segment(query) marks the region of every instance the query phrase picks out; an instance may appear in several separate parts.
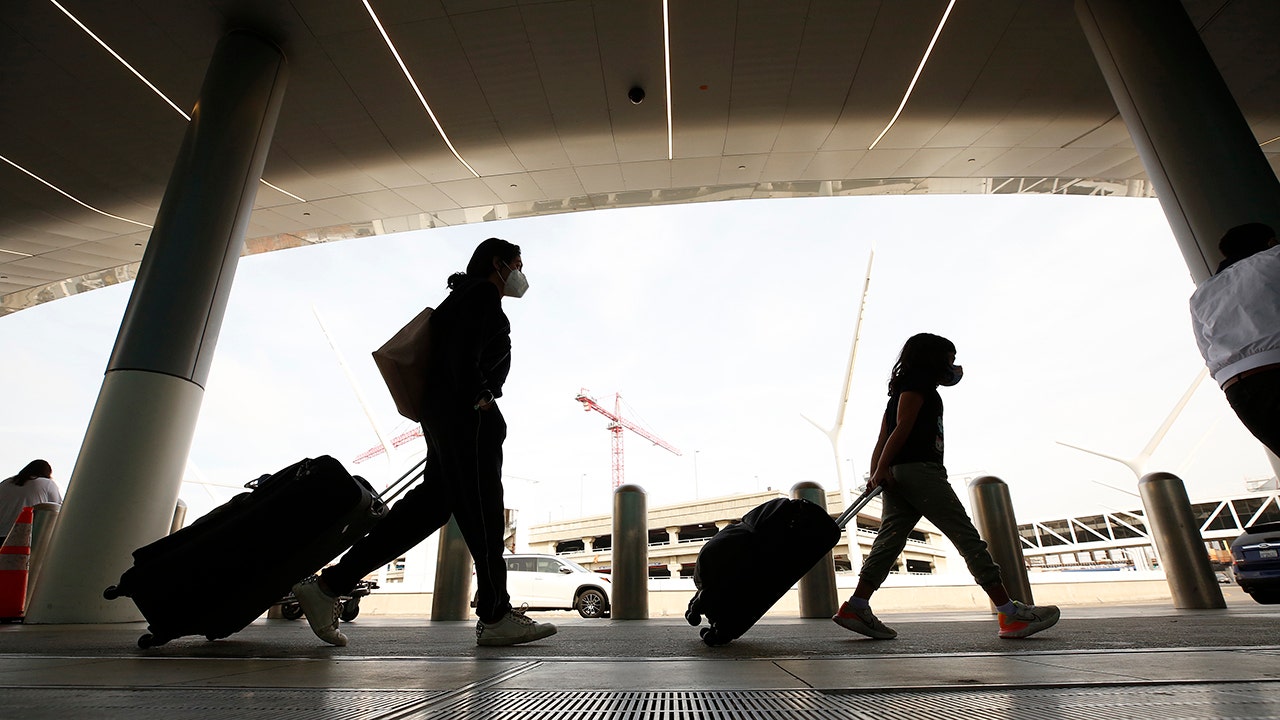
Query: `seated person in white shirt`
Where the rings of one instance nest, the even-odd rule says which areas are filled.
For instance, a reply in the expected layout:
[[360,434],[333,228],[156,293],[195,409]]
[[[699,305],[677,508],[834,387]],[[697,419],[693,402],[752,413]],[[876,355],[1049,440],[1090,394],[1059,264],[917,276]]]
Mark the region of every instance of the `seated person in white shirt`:
[[52,468],[46,460],[33,460],[15,475],[0,482],[0,542],[8,534],[23,507],[34,506],[45,502],[62,503],[62,496],[58,487],[52,479]]
[[1190,307],[1197,345],[1210,371],[1223,390],[1230,405],[1250,432],[1274,453],[1280,455],[1280,250],[1273,228],[1261,223],[1250,223],[1232,228],[1222,238],[1218,247],[1225,257],[1214,275],[1200,285],[1191,296]]

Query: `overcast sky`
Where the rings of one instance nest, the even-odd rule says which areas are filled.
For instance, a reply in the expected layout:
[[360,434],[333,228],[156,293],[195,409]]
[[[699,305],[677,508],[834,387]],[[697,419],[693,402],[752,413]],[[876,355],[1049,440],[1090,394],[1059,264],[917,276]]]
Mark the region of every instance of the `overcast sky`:
[[[835,417],[869,252],[875,246],[875,263],[841,449],[847,478],[864,475],[884,408],[886,377],[905,338],[926,330],[954,340],[966,378],[944,390],[947,465],[961,494],[965,477],[992,473],[1009,483],[1020,521],[1139,506],[1136,498],[1097,483],[1137,490],[1128,468],[1055,445],[1057,439],[1125,457],[1137,455],[1203,366],[1190,332],[1186,302],[1193,285],[1156,200],[1029,196],[891,196],[730,202],[579,213],[346,241],[241,259],[190,456],[196,471],[209,482],[233,486],[309,455],[332,454],[379,484],[392,477],[408,456],[350,463],[377,439],[311,310],[319,309],[379,423],[389,435],[410,427],[397,413],[368,354],[421,309],[443,299],[447,274],[462,269],[477,242],[493,234],[520,244],[531,288],[524,298],[503,301],[513,326],[514,363],[501,406],[510,426],[506,450],[508,500],[526,524],[610,509],[611,457],[606,418],[584,411],[574,396],[584,387],[609,408],[620,391],[628,416],[684,452],[679,457],[627,433],[626,479],[647,489],[650,506],[813,481],[835,488],[836,474],[828,440],[801,418],[801,413],[829,426]],[[131,283],[48,303],[0,319],[6,362],[0,380],[5,416],[0,434],[0,463],[9,475],[35,456],[49,459],[65,489],[129,295]],[[1272,475],[1261,446],[1242,428],[1211,379],[1202,384],[1149,466],[1183,476],[1193,499],[1244,491],[1244,480]],[[187,484],[181,495],[198,515],[235,491]]]

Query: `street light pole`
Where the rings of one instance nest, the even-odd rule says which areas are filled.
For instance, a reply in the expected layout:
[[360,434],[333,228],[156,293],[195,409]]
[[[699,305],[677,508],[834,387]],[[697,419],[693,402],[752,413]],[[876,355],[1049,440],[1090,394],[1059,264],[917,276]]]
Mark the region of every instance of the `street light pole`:
[[694,500],[698,500],[698,455],[701,450],[694,450]]

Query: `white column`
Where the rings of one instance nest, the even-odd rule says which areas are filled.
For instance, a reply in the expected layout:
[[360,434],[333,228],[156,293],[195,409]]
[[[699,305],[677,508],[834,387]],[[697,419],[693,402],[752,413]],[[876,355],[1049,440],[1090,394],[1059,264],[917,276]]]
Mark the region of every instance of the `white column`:
[[278,47],[249,32],[233,31],[224,37],[215,49],[161,204],[67,491],[65,502],[25,621],[29,623],[94,623],[138,620],[139,614],[129,600],[106,601],[101,594],[132,564],[131,551],[168,534],[211,363],[246,230],[283,97],[288,68]]
[[1250,222],[1264,222],[1280,230],[1280,184],[1180,0],[1076,0],[1075,11],[1102,73],[1133,140],[1196,284],[1209,277],[1222,258],[1216,244],[1228,228]]

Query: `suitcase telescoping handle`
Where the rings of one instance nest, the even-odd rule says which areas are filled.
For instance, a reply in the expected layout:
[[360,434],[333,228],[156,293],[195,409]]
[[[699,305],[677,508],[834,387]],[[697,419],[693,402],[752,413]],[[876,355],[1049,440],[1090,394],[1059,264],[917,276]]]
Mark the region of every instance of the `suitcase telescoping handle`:
[[837,518],[836,523],[839,528],[843,530],[850,520],[854,518],[871,500],[881,492],[882,488],[878,486],[873,488],[868,488]]
[[426,456],[424,458],[403,474],[396,480],[390,484],[381,494],[381,499],[384,504],[388,504],[425,475],[425,470]]

